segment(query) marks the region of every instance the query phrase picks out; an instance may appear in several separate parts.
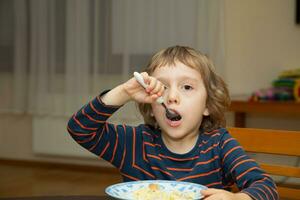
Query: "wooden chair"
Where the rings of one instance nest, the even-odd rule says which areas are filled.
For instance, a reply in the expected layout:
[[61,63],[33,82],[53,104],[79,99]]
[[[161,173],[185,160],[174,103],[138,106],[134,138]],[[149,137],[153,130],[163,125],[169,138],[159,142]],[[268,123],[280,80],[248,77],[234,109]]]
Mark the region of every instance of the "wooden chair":
[[[228,128],[229,133],[235,138],[247,152],[272,154],[294,156],[300,156],[300,131],[273,130],[269,129],[263,129],[241,128]],[[278,165],[263,163],[259,163],[262,168],[269,174],[289,177],[293,177],[300,178],[300,167],[296,166]],[[277,184],[279,194],[281,199],[289,199],[300,200],[300,184]]]

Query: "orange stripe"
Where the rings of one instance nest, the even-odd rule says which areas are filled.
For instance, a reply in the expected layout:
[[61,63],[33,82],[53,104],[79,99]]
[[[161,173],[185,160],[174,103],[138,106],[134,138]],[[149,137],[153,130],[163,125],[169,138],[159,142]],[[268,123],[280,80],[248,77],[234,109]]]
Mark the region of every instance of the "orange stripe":
[[96,98],[99,103],[103,105],[105,105],[105,107],[114,108],[119,108],[120,106],[107,105],[101,100],[99,96],[96,97]]
[[89,142],[94,139],[94,138],[96,135],[96,133],[94,134],[90,137],[84,140],[80,140],[80,141],[76,139],[76,142],[80,144],[84,143]]
[[206,161],[198,162],[196,163],[196,167],[198,165],[207,164],[219,158],[219,156],[215,156],[215,157],[211,159]]
[[144,144],[154,147],[155,147],[155,145],[151,143],[147,142],[144,142]]
[[242,158],[248,156],[246,155],[242,155],[240,156],[230,163],[232,164],[236,162],[238,160]]
[[159,157],[154,155],[148,154],[146,155],[149,157],[154,158],[159,160],[163,160]]
[[229,141],[234,140],[236,139],[232,138],[228,138],[230,139],[226,139],[223,144],[221,148],[223,149],[226,143],[227,144]]
[[[274,185],[275,188],[271,187],[270,189],[275,193],[277,197],[279,197],[278,190],[277,191],[277,187],[278,186]],[[269,176],[269,178],[270,178],[270,177]]]
[[243,160],[239,162],[232,167],[230,171],[231,171],[231,174],[235,168],[241,164],[247,162],[252,162],[255,160],[251,159],[245,159],[247,160]]
[[153,144],[148,142],[144,142],[145,144],[153,147],[157,146],[161,147],[161,145],[159,144]]
[[145,131],[143,131],[143,134],[147,135],[151,137],[153,137],[151,134]]
[[126,155],[126,128],[124,124],[123,123],[124,134],[125,142],[124,146],[124,150],[122,159],[120,167],[120,170],[122,168],[124,163],[124,159]]
[[134,177],[121,172],[121,176],[122,175],[133,180],[137,181],[141,180],[139,179]]
[[157,167],[152,166],[151,168],[154,170],[156,170],[166,174],[172,177],[174,176],[172,174]]
[[[199,143],[199,147],[200,147],[208,143],[208,140],[204,141],[202,141],[200,145]],[[209,140],[214,137],[216,136],[220,136],[220,133],[215,133],[217,134],[212,135]]]
[[104,113],[99,111],[93,106],[92,102],[89,102],[89,104],[93,111],[100,115],[105,116],[110,116],[113,114]]
[[135,139],[136,135],[136,132],[134,131],[136,131],[134,127],[132,128],[133,130],[133,143],[132,150],[133,148],[132,155],[133,160],[132,162],[134,165],[135,161],[135,149],[136,137]]
[[[267,177],[264,177],[263,179],[255,181],[254,182],[249,185],[251,186],[257,184],[255,183],[265,182],[263,181],[267,179]],[[245,182],[246,182],[246,181],[245,180]],[[244,186],[244,185],[243,184],[243,186]]]
[[153,142],[153,137],[158,138],[158,136],[153,133],[154,134],[149,133],[146,131],[142,131],[142,133],[150,137],[151,137],[151,138]]
[[200,147],[208,143],[208,140],[204,141],[202,141],[200,145],[199,143],[199,147]]
[[265,173],[261,174],[265,176],[270,178],[272,177],[268,174]]
[[256,190],[256,194],[260,197],[261,200],[265,200],[264,199]]
[[219,168],[214,170],[213,170],[209,172],[195,175],[191,176],[189,176],[178,179],[179,181],[183,181],[184,180],[196,178],[209,175],[217,172],[221,170],[221,168]]
[[204,134],[209,135],[215,133],[219,131],[217,128],[216,130],[214,130],[210,132],[204,132]]
[[82,128],[88,130],[96,130],[99,128],[93,128],[87,127],[83,125],[79,122],[80,121],[76,119],[75,115],[73,115],[73,118],[76,123]]
[[236,179],[238,180],[239,179],[247,173],[255,169],[260,169],[257,167],[253,167],[251,168],[250,168],[238,176],[237,177]]
[[258,187],[255,188],[261,191],[261,192],[265,194],[266,198],[269,200],[268,196],[265,191]]
[[137,128],[133,127],[133,153],[132,157],[133,155],[133,160],[132,167],[133,167],[141,171],[145,174],[146,174],[152,178],[153,178],[154,180],[155,176],[146,171],[135,164],[135,152],[136,136],[136,129]]
[[227,152],[224,156],[222,160],[223,164],[225,159],[232,151],[233,151],[237,149],[241,148],[241,146],[236,146],[234,147],[228,151]]
[[210,138],[217,137],[215,136],[220,136],[221,134],[220,133],[216,133],[212,135],[211,134]]
[[185,161],[194,160],[199,158],[199,156],[197,156],[189,158],[182,158],[184,159],[175,158],[168,156],[164,156],[166,155],[159,154],[160,157],[167,158],[171,160],[180,161]]
[[267,187],[268,186],[263,185],[262,186],[267,189],[270,193],[273,199],[275,199],[275,198],[272,191]]
[[112,162],[113,161],[115,156],[116,150],[118,143],[118,134],[117,129],[115,124],[114,126],[115,131],[114,129],[114,131],[116,135],[115,143],[112,157],[110,161],[111,164]]
[[87,150],[92,151],[99,143],[100,139],[101,140],[104,130],[104,126],[102,130],[102,131],[100,135],[100,136],[95,144],[90,148]]
[[97,123],[102,123],[106,122],[102,120],[97,120],[93,118],[89,115],[86,113],[85,112],[83,108],[82,110],[82,114],[88,118],[90,120]]
[[[262,199],[260,200],[264,200],[264,199],[258,192],[257,195]],[[251,195],[250,194],[250,196],[251,196]]]
[[[266,186],[262,184],[261,185],[268,188],[266,189],[269,190],[270,194],[271,193],[273,198],[275,199],[273,195],[273,194],[274,193],[275,193],[278,198],[278,194],[277,190],[276,190],[273,188],[272,187],[270,188]],[[251,184],[251,186],[256,184],[256,183],[260,184],[258,183],[263,183],[267,178],[268,180],[268,177],[264,177],[263,179],[256,181]],[[273,193],[271,192],[270,189],[274,192]],[[267,174],[262,174],[265,175]]]
[[149,164],[149,162],[146,157],[145,148],[145,143],[143,141],[143,149],[142,147],[143,154],[142,152],[144,161],[148,162]]
[[246,182],[247,183],[246,179],[242,184],[242,189],[246,188],[245,187]]
[[108,142],[103,150],[99,156],[100,157],[102,157],[106,151],[110,144],[109,142]]
[[157,147],[155,146],[161,147],[161,145],[159,144],[153,144],[148,142],[144,142],[145,144],[153,147]]
[[78,136],[89,136],[94,134],[97,132],[85,133],[75,132],[72,130],[71,129],[68,125],[67,127],[68,131],[73,135]]
[[217,185],[222,185],[222,182],[220,180],[219,182],[215,182],[208,184],[204,185],[207,187],[209,187]]
[[134,162],[133,167],[141,171],[145,174],[146,174],[152,178],[155,179],[155,176],[145,170],[141,168],[137,165],[136,166]]
[[194,169],[192,168],[173,168],[167,167],[168,170],[177,171],[191,171]]
[[[257,200],[253,195],[246,191],[240,191],[240,193],[244,193],[249,195],[252,199]],[[262,200],[264,199],[257,193],[257,194],[260,198]]]
[[206,153],[219,145],[219,143],[215,143],[217,144],[214,144],[205,150],[202,150],[199,152],[203,154]]

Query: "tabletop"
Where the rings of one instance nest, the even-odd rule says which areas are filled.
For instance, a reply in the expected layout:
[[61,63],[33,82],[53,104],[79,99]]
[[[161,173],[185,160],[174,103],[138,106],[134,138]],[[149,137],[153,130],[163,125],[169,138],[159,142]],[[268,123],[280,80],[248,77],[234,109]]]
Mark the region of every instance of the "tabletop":
[[277,114],[281,116],[286,115],[293,116],[297,116],[297,118],[300,114],[300,102],[292,101],[257,101],[257,102],[245,100],[246,99],[239,99],[236,97],[231,97],[233,98],[231,102],[231,104],[229,108],[229,111],[234,112],[234,126],[237,127],[246,127],[246,114],[251,113],[275,114]]
[[[0,200],[115,200],[117,199],[107,196],[38,196],[34,197],[8,197],[6,198],[0,197]],[[283,200],[293,200],[291,199],[280,199]]]

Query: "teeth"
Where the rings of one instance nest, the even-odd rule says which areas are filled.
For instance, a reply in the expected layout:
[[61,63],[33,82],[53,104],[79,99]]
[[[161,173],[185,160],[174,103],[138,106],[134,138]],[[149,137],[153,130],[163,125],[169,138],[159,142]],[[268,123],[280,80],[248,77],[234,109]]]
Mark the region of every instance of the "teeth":
[[181,117],[178,113],[177,116],[176,116],[169,120],[174,121],[178,121],[182,118]]
[[178,116],[170,120],[173,121],[178,121],[182,118],[181,117],[179,114]]

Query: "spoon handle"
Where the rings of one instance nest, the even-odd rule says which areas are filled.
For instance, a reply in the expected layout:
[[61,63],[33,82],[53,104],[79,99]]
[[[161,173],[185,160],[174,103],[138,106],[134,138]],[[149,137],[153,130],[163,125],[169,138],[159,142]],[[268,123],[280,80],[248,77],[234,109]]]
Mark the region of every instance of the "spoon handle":
[[147,87],[146,83],[145,83],[143,78],[141,74],[137,72],[134,72],[133,74],[138,83],[140,83],[142,87],[143,86],[145,89]]
[[[145,83],[143,78],[141,74],[137,72],[134,72],[133,74],[138,83],[140,83],[142,87],[146,88],[147,86],[147,84]],[[156,101],[161,104],[165,101],[164,100],[162,96],[158,98],[157,99]]]

